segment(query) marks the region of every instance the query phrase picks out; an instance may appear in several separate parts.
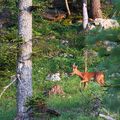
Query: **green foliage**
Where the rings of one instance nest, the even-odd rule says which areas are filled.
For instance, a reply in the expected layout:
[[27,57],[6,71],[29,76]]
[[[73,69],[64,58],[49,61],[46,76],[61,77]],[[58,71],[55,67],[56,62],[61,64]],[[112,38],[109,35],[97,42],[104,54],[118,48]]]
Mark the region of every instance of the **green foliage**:
[[0,76],[5,78],[6,75],[6,79],[7,78],[13,74],[13,71],[15,71],[16,60],[17,56],[17,45],[19,42],[19,41],[16,37],[16,32],[13,28],[13,30],[8,31],[2,30],[0,30],[0,37],[1,35],[0,40]]
[[109,40],[115,42],[119,42],[120,41],[119,37],[120,29],[118,28],[119,29],[115,29],[101,30],[97,29],[90,31],[87,35],[85,39],[87,43],[96,43],[100,41]]
[[102,0],[101,1],[101,6],[102,10],[101,8],[104,19],[105,18],[111,18],[112,17],[112,13],[114,6],[114,4],[111,4],[110,1]]
[[[63,96],[52,96],[48,98],[48,105],[51,107],[56,109],[61,112],[61,116],[62,117],[56,118],[61,120],[64,119],[71,119],[69,120],[83,118],[83,120],[86,115],[86,119],[93,118],[93,119],[97,119],[97,118],[90,115],[92,111],[91,110],[92,103],[93,99],[95,96],[100,97],[99,95],[102,95],[102,92],[99,86],[95,84],[90,83],[89,87],[86,89],[88,90],[80,91],[80,81],[78,77],[73,77],[66,80],[62,81],[61,85],[62,85],[64,92],[65,90],[65,95]],[[53,119],[55,119],[54,117]]]
[[120,20],[120,1],[119,0],[115,0],[113,1],[114,7],[112,11],[113,16],[112,17],[116,19],[118,19],[119,23],[120,22],[119,18]]
[[[117,29],[111,29],[103,31],[99,31],[95,30],[89,33],[87,37],[86,36],[86,41],[89,45],[88,46],[93,48],[94,49],[99,52],[99,53],[104,59],[105,60],[100,63],[102,64],[99,64],[99,67],[102,67],[105,71],[106,78],[106,82],[108,85],[107,91],[107,95],[104,98],[104,103],[108,102],[107,103],[106,105],[105,103],[105,107],[109,109],[112,113],[113,111],[115,112],[120,111],[119,101],[120,91],[119,93],[120,87],[120,69],[119,71],[120,65],[119,63],[120,59],[120,47],[119,40],[120,42],[119,36],[120,30],[119,28]],[[114,47],[109,51],[107,51],[107,46],[106,46],[102,43],[107,40],[110,40],[108,41],[113,43],[111,44],[118,44]],[[93,36],[93,33],[95,37],[91,37]]]
[[[1,98],[0,101],[0,120],[13,120],[14,116],[15,118],[16,112],[16,105],[15,107],[16,103],[15,91],[16,91],[14,86],[11,86],[4,94]],[[4,86],[9,83],[6,83],[6,80],[5,80],[1,82],[1,86],[0,93],[2,92],[3,88],[2,86],[4,82]]]

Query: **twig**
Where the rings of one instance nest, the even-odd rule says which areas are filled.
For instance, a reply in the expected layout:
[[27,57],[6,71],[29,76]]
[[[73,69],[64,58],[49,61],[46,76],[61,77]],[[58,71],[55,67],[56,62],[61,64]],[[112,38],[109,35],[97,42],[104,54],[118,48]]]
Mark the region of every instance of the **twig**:
[[18,79],[23,88],[28,92],[29,92],[24,86],[20,79],[20,76],[18,74],[16,78],[16,76],[11,76],[11,80],[13,81],[6,86],[4,88],[0,95],[0,99],[1,98],[5,91]]
[[21,75],[17,74],[17,81],[18,79],[20,83],[23,88],[27,91],[28,91],[23,84],[20,78],[20,76]]
[[16,77],[14,76],[11,76],[11,79],[14,77],[14,78],[11,83],[4,87],[3,91],[1,92],[0,97],[1,98],[5,91],[16,81]]
[[109,85],[105,85],[102,87],[110,87],[111,88],[120,87],[120,84],[111,84]]
[[99,116],[106,119],[107,120],[116,120],[110,116],[102,114],[99,114]]
[[65,0],[66,10],[67,8],[68,15],[71,15],[70,9],[68,4],[68,0]]

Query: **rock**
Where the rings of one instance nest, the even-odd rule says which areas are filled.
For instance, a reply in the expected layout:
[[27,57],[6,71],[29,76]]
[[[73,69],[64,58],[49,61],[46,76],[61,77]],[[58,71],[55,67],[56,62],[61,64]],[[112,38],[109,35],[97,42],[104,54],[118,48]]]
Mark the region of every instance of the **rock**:
[[107,40],[103,42],[103,44],[107,51],[109,52],[114,48],[118,45],[117,44],[116,42],[112,42],[108,40]]
[[73,58],[74,56],[74,55],[67,53],[59,53],[60,58],[61,57],[68,58]]
[[95,26],[101,25],[100,26],[104,29],[115,28],[119,27],[119,22],[118,24],[117,20],[112,19],[108,19],[96,18],[94,21]]
[[60,81],[61,80],[60,75],[60,73],[58,72],[54,74],[49,74],[47,75],[46,80],[53,81]]
[[63,72],[62,77],[67,78],[69,77],[68,73],[64,73]]
[[98,26],[99,26],[103,29],[116,28],[120,27],[119,22],[118,24],[117,20],[112,19],[108,19],[96,18],[96,19],[88,24],[88,28],[86,29],[91,30],[97,27]]
[[108,115],[100,114],[99,115],[100,117],[105,119],[106,120],[117,120]]
[[88,28],[86,29],[91,30],[96,28],[95,25],[89,23],[88,26]]
[[[87,50],[87,56],[90,57],[97,57],[98,56],[98,52],[97,52],[93,50]],[[85,53],[84,51],[84,55],[85,57]]]
[[54,95],[58,94],[59,95],[63,95],[64,93],[64,92],[60,85],[54,85],[49,92],[49,95]]
[[68,46],[69,42],[68,40],[62,40],[61,43],[63,45]]

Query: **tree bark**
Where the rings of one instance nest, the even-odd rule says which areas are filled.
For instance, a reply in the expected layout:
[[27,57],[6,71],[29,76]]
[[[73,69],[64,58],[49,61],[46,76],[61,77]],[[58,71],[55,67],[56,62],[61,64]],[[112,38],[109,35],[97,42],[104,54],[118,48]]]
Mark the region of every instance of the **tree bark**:
[[83,0],[83,29],[86,29],[88,24],[88,17],[87,4],[87,0]]
[[101,5],[100,0],[91,0],[91,4],[92,16],[93,19],[99,18],[103,18],[102,17]]
[[19,30],[19,35],[22,40],[22,44],[20,46],[20,51],[17,63],[17,69],[16,73],[17,81],[17,118],[20,120],[26,120],[28,116],[28,113],[26,113],[27,108],[26,108],[25,104],[28,97],[32,96],[32,63],[31,59],[32,49],[32,15],[30,11],[29,10],[30,6],[32,6],[32,0],[19,0],[19,14],[18,18]]

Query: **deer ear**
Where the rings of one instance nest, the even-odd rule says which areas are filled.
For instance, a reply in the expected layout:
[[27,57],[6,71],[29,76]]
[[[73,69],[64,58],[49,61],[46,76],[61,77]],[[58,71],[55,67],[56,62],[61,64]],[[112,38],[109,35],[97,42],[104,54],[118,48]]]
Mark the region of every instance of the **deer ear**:
[[71,66],[75,67],[76,66],[75,63]]

